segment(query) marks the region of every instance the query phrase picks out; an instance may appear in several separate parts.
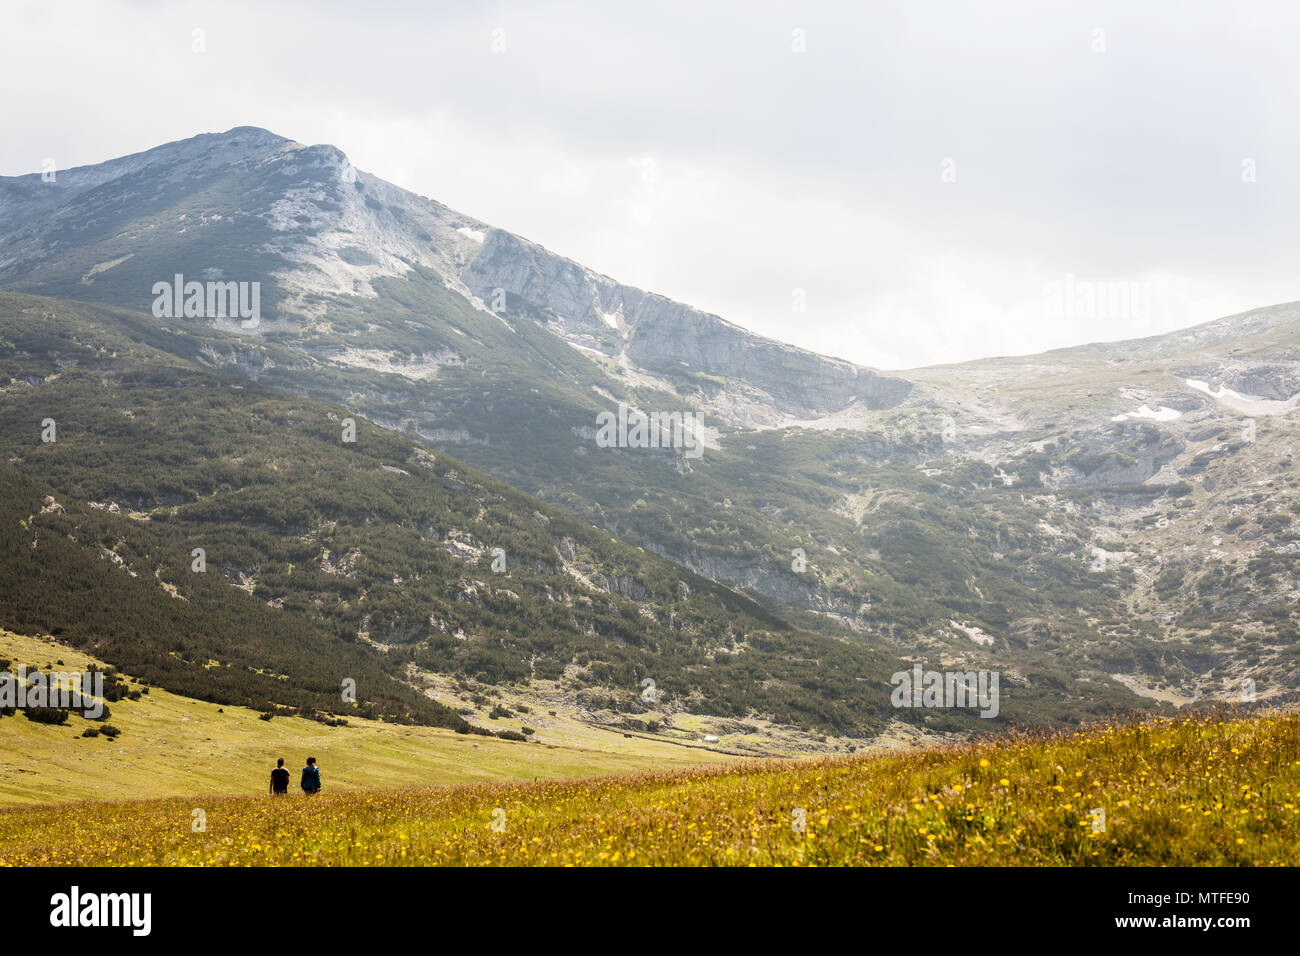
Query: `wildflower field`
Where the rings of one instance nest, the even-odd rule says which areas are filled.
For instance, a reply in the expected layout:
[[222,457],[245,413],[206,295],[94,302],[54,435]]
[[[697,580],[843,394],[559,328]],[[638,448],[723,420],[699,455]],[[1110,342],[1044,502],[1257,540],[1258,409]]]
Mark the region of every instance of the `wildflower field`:
[[760,763],[574,781],[337,793],[314,796],[175,799],[0,810],[0,862],[9,865],[616,865],[1295,865],[1300,863],[1300,715],[1245,717],[1199,716],[1085,730],[1056,737],[1023,737],[882,756]]

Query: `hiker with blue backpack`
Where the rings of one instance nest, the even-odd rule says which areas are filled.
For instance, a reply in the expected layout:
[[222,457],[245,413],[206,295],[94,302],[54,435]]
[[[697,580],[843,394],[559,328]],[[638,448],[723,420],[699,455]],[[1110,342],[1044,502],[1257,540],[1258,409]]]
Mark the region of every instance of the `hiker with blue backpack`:
[[301,787],[305,794],[309,795],[319,793],[322,787],[320,771],[316,764],[316,758],[308,757],[306,766],[302,769]]

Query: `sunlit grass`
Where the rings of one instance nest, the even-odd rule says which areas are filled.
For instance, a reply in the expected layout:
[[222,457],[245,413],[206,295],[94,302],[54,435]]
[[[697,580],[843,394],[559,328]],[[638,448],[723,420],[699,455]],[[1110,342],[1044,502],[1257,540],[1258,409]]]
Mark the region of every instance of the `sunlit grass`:
[[[327,794],[317,798],[170,800],[0,811],[0,856],[6,864],[404,865],[409,864],[605,865],[1296,865],[1300,857],[1300,716],[1241,719],[1199,717],[1089,730],[1053,738],[1024,738],[875,757],[785,762],[563,782]],[[206,831],[193,832],[194,809],[204,810]],[[1093,828],[1093,808],[1105,810],[1105,829]]]

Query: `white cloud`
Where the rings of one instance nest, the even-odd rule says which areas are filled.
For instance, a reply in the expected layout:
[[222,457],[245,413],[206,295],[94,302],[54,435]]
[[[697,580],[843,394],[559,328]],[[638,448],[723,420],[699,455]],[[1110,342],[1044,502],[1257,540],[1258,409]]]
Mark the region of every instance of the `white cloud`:
[[[1300,296],[1292,265],[1300,248],[1290,212],[1300,199],[1294,161],[1300,140],[1286,97],[1300,82],[1292,39],[1300,12],[1267,2],[1168,14],[1111,1],[1068,12],[1025,0],[997,5],[729,4],[667,3],[644,9],[580,3],[420,4],[287,0],[282,3],[11,0],[0,42],[0,107],[6,117],[0,171],[9,174],[97,161],[207,131],[254,124],[303,141],[334,143],[360,167],[628,282],[690,303],[764,334],[880,367],[902,367],[1149,334]],[[1082,283],[1158,285],[1164,292],[1151,308],[1103,314],[1053,309],[1044,290],[1069,276]],[[791,52],[791,29],[806,29],[807,53]],[[943,158],[956,159],[957,182],[939,181]],[[1093,28],[1106,28],[1106,53],[1092,53]],[[1255,162],[1257,182],[1240,180],[1245,157]],[[195,28],[205,29],[206,53],[191,49]],[[806,312],[793,308],[793,289],[804,290]],[[499,28],[506,52],[491,52]]]

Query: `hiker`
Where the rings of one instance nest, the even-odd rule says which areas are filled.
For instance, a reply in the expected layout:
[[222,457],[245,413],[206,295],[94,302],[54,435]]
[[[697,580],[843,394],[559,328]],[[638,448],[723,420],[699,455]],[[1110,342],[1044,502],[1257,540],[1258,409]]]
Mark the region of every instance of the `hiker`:
[[284,766],[285,762],[283,758],[278,758],[276,768],[271,771],[271,793],[274,795],[287,796],[288,789],[290,778],[290,773]]
[[306,766],[302,769],[301,787],[305,794],[319,793],[322,787],[319,769],[316,765],[316,758],[308,757]]

